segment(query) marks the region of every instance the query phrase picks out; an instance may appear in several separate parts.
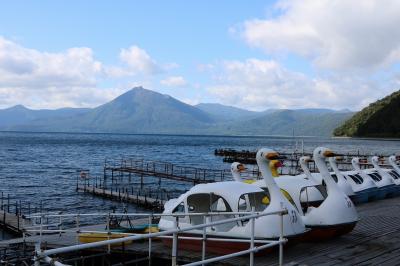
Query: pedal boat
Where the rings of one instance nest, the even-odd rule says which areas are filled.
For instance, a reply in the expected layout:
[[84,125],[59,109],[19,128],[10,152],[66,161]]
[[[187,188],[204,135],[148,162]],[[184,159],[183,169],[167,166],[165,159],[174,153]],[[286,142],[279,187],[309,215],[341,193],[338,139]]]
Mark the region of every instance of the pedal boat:
[[[282,195],[274,180],[271,176],[264,176],[266,190],[250,185],[235,181],[229,181],[196,185],[176,199],[172,199],[165,203],[164,214],[179,214],[178,219],[179,228],[183,228],[204,223],[204,217],[190,214],[199,213],[219,212],[218,216],[206,216],[206,222],[210,222],[243,216],[239,214],[229,214],[233,212],[248,212],[253,211],[263,213],[279,211],[286,208],[288,215],[283,215],[283,234],[292,244],[292,240],[300,241],[308,231],[305,227],[296,208]],[[250,243],[242,240],[250,241],[251,231],[251,222],[245,219],[240,221],[206,228],[207,238],[206,242],[207,252],[219,254],[226,254],[241,251],[249,248]],[[280,215],[267,215],[255,218],[255,239],[260,242],[255,245],[263,245],[262,241],[277,240],[280,235]],[[202,240],[179,239],[179,248],[189,250],[200,251],[202,247]],[[162,216],[158,225],[160,230],[167,230],[174,229],[175,218],[171,216]],[[191,236],[202,237],[204,229],[186,231],[178,236]],[[163,239],[164,244],[171,245],[171,239]],[[263,153],[262,156],[275,156],[275,153]],[[259,255],[268,252],[271,248],[257,253]]]
[[[305,185],[315,184],[315,182],[304,181],[305,179],[298,176],[280,176],[275,179],[280,187],[289,193],[301,215],[301,217],[306,227],[311,229],[306,240],[313,241],[325,240],[348,233],[352,231],[359,219],[354,205],[350,199],[338,186],[330,174],[326,164],[325,159],[334,156],[331,151],[322,147],[314,149],[314,160],[326,185],[326,198],[317,206],[309,206],[305,208],[301,201],[302,193]],[[269,166],[273,168],[276,164],[268,162],[263,162],[257,159],[260,169],[267,173],[277,172],[275,168],[271,170],[265,166]],[[254,182],[255,185],[262,186],[260,182]]]
[[366,164],[367,162],[366,160],[362,160],[355,156],[352,160],[352,165],[355,171],[344,172],[345,175],[349,177],[349,181],[355,184],[361,185],[367,189],[369,188],[369,190],[365,190],[369,193],[369,201],[379,200],[387,197],[390,191],[386,186],[391,185],[386,182],[386,180],[382,182],[382,177],[372,174],[371,170],[365,169],[361,169],[360,165],[362,163]]

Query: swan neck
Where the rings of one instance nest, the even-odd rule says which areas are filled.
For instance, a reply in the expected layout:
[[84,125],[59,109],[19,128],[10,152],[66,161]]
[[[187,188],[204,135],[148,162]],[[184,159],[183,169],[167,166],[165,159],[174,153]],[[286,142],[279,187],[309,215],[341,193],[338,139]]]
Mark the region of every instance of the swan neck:
[[309,169],[307,165],[304,161],[300,161],[300,165],[303,171],[308,178],[313,179],[313,178]]
[[280,197],[281,193],[279,188],[275,181],[270,169],[268,163],[263,160],[261,160],[257,158],[257,163],[260,171],[264,180],[265,184],[268,189],[271,196],[271,201],[273,197],[274,198]]
[[354,169],[360,173],[361,169],[359,164],[353,161],[352,160],[352,165]]
[[343,176],[339,169],[335,160],[332,156],[330,159],[329,157],[329,162],[333,170],[338,178],[341,177],[339,178],[343,178]]
[[317,156],[314,160],[320,173],[321,173],[322,177],[324,180],[327,186],[328,191],[331,190],[338,188],[335,182],[331,176],[328,169],[325,161],[321,157]]
[[400,173],[400,168],[394,160],[390,159],[389,158],[389,162],[391,165],[395,170],[399,175]]
[[232,171],[232,175],[234,180],[240,182],[244,181],[243,180],[243,178],[239,175],[241,174],[235,171]]

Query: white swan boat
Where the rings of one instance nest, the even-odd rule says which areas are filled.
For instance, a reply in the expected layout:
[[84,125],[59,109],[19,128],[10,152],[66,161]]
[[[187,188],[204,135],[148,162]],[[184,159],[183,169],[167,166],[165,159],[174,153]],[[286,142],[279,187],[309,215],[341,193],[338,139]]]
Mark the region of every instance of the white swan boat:
[[[374,168],[370,168],[362,169],[360,167],[360,160],[355,160],[356,164],[356,169],[361,177],[365,179],[369,178],[374,182],[378,189],[378,193],[377,194],[376,199],[381,199],[393,196],[396,190],[395,185],[392,179],[391,178],[386,176],[382,177],[380,173]],[[363,162],[367,164],[367,159]],[[370,162],[374,165],[372,161],[372,157]]]
[[361,192],[368,194],[368,201],[372,201],[382,199],[387,195],[384,189],[380,189],[374,181],[371,176],[367,175],[361,168],[360,165],[361,161],[359,157],[354,157],[351,162],[354,170],[352,171],[345,171],[341,173],[346,176],[348,181],[352,187],[355,192]]
[[[327,195],[325,199],[317,206],[310,206],[305,209],[301,202],[302,192],[308,186],[318,190],[314,181],[298,176],[282,176],[275,178],[276,182],[284,191],[288,192],[296,205],[306,226],[312,230],[306,239],[315,241],[334,237],[348,233],[353,229],[358,221],[358,215],[353,203],[350,199],[338,186],[330,174],[326,164],[325,159],[334,156],[331,151],[322,147],[314,149],[314,160],[326,185]],[[263,176],[270,175],[276,171],[274,162],[269,161],[265,162],[257,158],[257,162],[261,171]],[[261,187],[265,186],[259,181],[252,183]]]
[[392,174],[393,169],[383,169],[379,164],[379,158],[378,156],[375,156],[371,157],[371,162],[374,167],[374,168],[366,170],[367,174],[374,175],[379,178],[387,184],[388,184],[386,187],[387,193],[386,197],[391,197],[398,196],[400,193],[400,179],[396,177],[398,176]]
[[400,168],[398,164],[397,163],[397,157],[394,155],[390,156],[389,155],[388,161],[390,165],[391,165],[393,169],[389,170],[388,171],[391,176],[396,180],[396,184],[399,184],[400,182]]
[[345,176],[339,169],[337,165],[337,160],[339,159],[335,156],[329,158],[329,163],[331,167],[334,172],[334,174],[331,173],[332,178],[333,177],[338,184],[342,184],[338,186],[350,197],[350,199],[354,202],[352,203],[358,204],[368,202],[369,198],[369,194],[368,190],[369,189],[365,190],[351,179],[351,181],[349,180],[350,178]]
[[[248,212],[253,209],[258,212],[262,212],[266,213],[280,211],[284,208],[288,211],[289,215],[284,215],[283,218],[284,237],[291,239],[301,238],[307,231],[296,208],[290,204],[288,200],[282,195],[272,176],[264,176],[265,190],[255,186],[242,183],[243,182],[230,181],[196,185],[176,199],[169,200],[164,207],[164,213],[171,214],[182,214],[179,218],[179,227],[183,228],[195,225],[202,224],[204,221],[202,216],[189,215],[193,213],[219,212],[220,215],[207,217],[209,222],[235,217],[228,212]],[[206,233],[208,238],[222,238],[227,240],[217,241],[207,240],[207,250],[214,253],[225,254],[249,248],[249,243],[237,242],[231,241],[228,239],[249,239],[251,228],[251,222],[244,220],[240,222],[234,222],[213,227],[208,227]],[[280,215],[267,215],[255,219],[255,238],[261,240],[275,240],[279,238],[280,232]],[[192,250],[201,250],[201,240],[179,240],[180,248]],[[175,218],[170,216],[164,216],[160,219],[159,226],[159,230],[167,230],[175,228],[174,226]],[[190,230],[185,234],[192,236],[202,236],[204,230]],[[277,155],[271,151],[267,152],[263,152],[259,156],[267,158],[272,158]],[[171,242],[167,240],[163,240],[167,245]]]

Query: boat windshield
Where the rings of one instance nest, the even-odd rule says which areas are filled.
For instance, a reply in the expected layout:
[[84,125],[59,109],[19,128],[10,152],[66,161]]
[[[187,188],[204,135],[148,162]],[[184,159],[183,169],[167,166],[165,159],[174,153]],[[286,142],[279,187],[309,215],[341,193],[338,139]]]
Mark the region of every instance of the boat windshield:
[[393,170],[388,173],[395,179],[399,179],[400,177],[400,175],[394,170]]
[[268,206],[270,202],[270,198],[267,192],[263,192],[259,191],[261,192],[256,192],[248,193],[241,195],[238,202],[238,211],[246,212],[250,212],[254,208],[255,211],[263,211]]
[[377,173],[370,173],[369,176],[376,182],[378,182],[382,180],[382,177]]
[[[226,200],[222,197],[216,194],[212,193],[196,193],[198,194],[193,194],[187,197],[188,213],[189,211],[190,222],[192,225],[203,224],[204,220],[203,216],[199,215],[190,215],[190,213],[197,213],[218,212],[222,213],[219,215],[214,215],[210,217],[210,221],[217,221],[232,218],[235,216],[229,213],[233,211],[230,206]],[[218,225],[212,228],[218,231],[228,231],[236,225],[237,225],[237,221],[229,223]]]
[[361,184],[363,183],[363,179],[362,178],[359,174],[354,174],[356,175],[347,175],[357,184]]

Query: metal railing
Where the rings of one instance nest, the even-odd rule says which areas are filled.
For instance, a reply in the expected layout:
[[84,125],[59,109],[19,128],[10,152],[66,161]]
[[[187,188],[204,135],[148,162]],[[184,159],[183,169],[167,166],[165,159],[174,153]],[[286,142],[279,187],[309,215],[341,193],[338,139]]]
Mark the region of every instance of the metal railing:
[[[173,266],[178,265],[178,239],[187,240],[201,241],[201,260],[196,262],[190,263],[184,265],[203,265],[235,257],[249,254],[249,265],[254,266],[254,254],[268,248],[279,246],[279,265],[283,265],[283,245],[288,241],[284,237],[283,216],[287,214],[287,209],[273,212],[255,212],[254,209],[250,212],[218,212],[196,213],[185,214],[179,213],[170,214],[116,213],[68,214],[39,214],[26,217],[34,221],[40,220],[40,223],[33,223],[33,225],[25,228],[26,232],[39,234],[40,236],[35,248],[35,257],[34,255],[35,266],[43,262],[60,266],[65,265],[48,256],[93,248],[106,247],[111,253],[111,245],[125,243],[140,240],[148,240],[148,256],[149,264],[151,264],[152,248],[152,240],[165,238],[172,239],[171,261]],[[124,233],[124,237],[114,239],[110,239],[112,233],[108,225],[106,231],[86,230],[80,226],[80,218],[89,216],[94,217],[105,217],[108,223],[112,216],[119,217],[135,217],[148,218],[149,226],[156,217],[174,217],[174,228],[169,230],[153,233],[149,229],[149,233],[139,234]],[[249,220],[251,227],[251,233],[249,238],[221,238],[208,235],[206,228],[229,223],[242,221],[243,220]],[[268,215],[280,215],[280,231],[279,238],[275,240],[256,239],[255,232],[255,223],[256,219]],[[220,241],[249,243],[248,249],[228,254],[210,258],[206,258],[206,253],[207,241]],[[61,235],[68,232],[76,233],[77,244],[75,245],[45,250],[41,250],[42,238],[44,233],[58,233]],[[90,243],[79,244],[79,233],[107,233],[107,240]],[[179,225],[179,217],[202,216],[204,220],[202,224],[187,226],[181,228]],[[236,217],[212,222],[207,222],[208,217],[218,216],[219,215],[231,215]],[[75,221],[75,227],[62,229],[64,220],[71,219]],[[179,236],[182,233],[191,231],[191,235],[195,229],[200,236]],[[54,220],[58,221],[46,225],[44,221]],[[47,228],[57,227],[57,229],[49,229]]]

